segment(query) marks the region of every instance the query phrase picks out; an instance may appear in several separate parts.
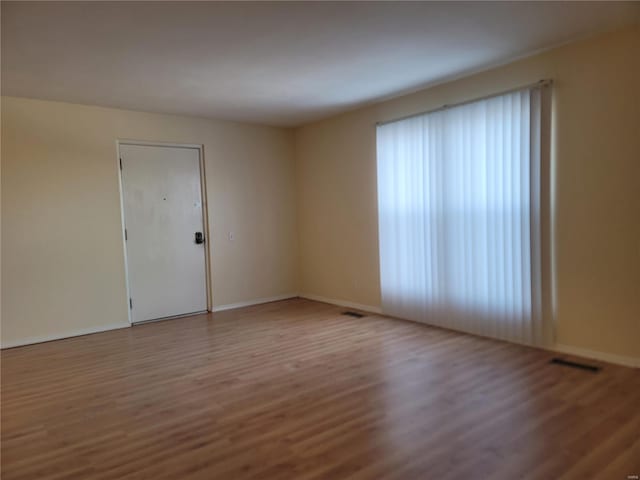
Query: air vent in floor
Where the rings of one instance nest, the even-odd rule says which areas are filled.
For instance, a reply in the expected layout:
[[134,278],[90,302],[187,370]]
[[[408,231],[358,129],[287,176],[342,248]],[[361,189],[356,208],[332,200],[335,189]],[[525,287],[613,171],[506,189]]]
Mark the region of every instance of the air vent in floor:
[[593,372],[598,372],[601,368],[596,366],[577,362],[567,360],[560,358],[556,357],[551,360],[550,364],[551,363],[569,367],[580,369]]
[[341,313],[344,315],[349,316],[357,318],[361,318],[367,315],[360,313],[352,311],[345,311]]

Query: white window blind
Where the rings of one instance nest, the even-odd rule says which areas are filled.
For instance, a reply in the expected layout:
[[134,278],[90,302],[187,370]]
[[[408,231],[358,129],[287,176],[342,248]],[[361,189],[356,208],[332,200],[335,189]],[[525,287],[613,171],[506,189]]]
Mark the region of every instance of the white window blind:
[[547,100],[546,86],[537,86],[381,125],[377,129],[380,272],[383,310],[386,314],[462,331],[540,346],[550,344],[552,332],[543,297],[541,219],[541,163],[547,155],[548,110],[542,103]]

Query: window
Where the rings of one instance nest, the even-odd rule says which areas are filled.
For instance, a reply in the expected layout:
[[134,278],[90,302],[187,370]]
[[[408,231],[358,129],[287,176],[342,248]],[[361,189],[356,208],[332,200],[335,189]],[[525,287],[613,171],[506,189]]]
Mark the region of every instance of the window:
[[381,284],[383,309],[387,314],[436,325],[534,345],[549,344],[551,332],[543,306],[547,303],[542,288],[541,193],[541,167],[548,157],[548,86],[542,85],[380,125],[377,130],[379,231]]

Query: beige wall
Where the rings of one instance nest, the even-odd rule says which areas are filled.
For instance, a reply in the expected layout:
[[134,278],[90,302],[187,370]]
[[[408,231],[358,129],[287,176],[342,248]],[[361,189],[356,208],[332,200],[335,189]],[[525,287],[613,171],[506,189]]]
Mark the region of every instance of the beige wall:
[[[204,150],[211,236],[213,305],[218,306],[296,292],[296,242],[294,173],[292,132],[288,130],[168,115],[162,115],[45,101],[2,97],[2,344],[6,345],[128,325],[116,147],[117,138],[182,143],[204,144]],[[227,231],[235,232],[235,241],[229,242]]]
[[640,31],[637,27],[575,43],[488,71],[312,124],[296,130],[296,165],[300,254],[300,292],[377,307],[380,303],[376,184],[375,123],[523,85],[545,78],[554,79],[554,110],[555,132],[554,179],[556,302],[557,342],[564,345],[626,357],[640,357]]
[[[211,234],[214,307],[298,292],[376,307],[380,306],[375,153],[375,122],[485,95],[544,78],[554,78],[555,153],[554,158],[555,293],[558,344],[625,357],[640,357],[640,57],[640,30],[636,28],[588,39],[492,70],[325,120],[293,131],[225,122],[14,98],[2,98],[2,345],[6,345],[127,325],[126,298],[115,139],[122,138],[167,142],[204,144]],[[235,232],[235,242],[228,242],[227,231]]]

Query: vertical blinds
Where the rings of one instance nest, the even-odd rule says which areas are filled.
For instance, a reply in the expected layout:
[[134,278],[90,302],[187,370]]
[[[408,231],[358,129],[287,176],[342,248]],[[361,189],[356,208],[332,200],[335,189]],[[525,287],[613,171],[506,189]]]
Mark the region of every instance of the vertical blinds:
[[377,146],[380,267],[383,311],[390,315],[463,331],[534,345],[549,345],[553,331],[543,308],[541,216],[541,163],[547,154],[543,131],[550,123],[542,116],[549,110],[543,106],[545,86],[539,86],[381,125],[377,128]]

